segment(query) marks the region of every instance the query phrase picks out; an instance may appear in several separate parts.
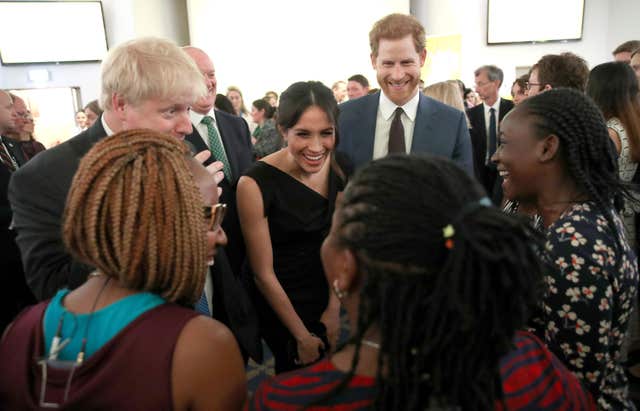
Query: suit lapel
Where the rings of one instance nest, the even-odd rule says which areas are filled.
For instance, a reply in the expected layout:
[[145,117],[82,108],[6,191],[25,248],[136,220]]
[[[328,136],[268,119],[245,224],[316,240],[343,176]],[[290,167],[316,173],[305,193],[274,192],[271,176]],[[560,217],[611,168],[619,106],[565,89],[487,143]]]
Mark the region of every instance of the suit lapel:
[[218,110],[214,110],[214,114],[216,119],[216,123],[220,132],[220,135],[225,151],[234,179],[238,176],[239,172],[238,165],[239,159],[235,155],[237,150],[232,150],[232,147],[235,142],[229,137],[234,135],[233,130],[230,129],[230,125],[226,122],[224,118],[218,114]]
[[410,153],[423,152],[428,152],[432,151],[432,139],[428,137],[433,134],[433,126],[435,119],[436,110],[426,97],[420,92],[419,98],[419,102],[417,110]]
[[355,129],[360,131],[353,134],[357,139],[354,139],[354,159],[356,164],[364,164],[373,158],[373,153],[376,129],[377,116],[380,94],[378,92],[372,95],[363,97],[361,99],[366,99],[361,107],[359,117],[362,118],[361,126]]
[[499,111],[500,109],[499,118],[499,122],[501,122],[506,114],[513,108],[513,104],[508,101],[501,98],[500,99],[500,104]]

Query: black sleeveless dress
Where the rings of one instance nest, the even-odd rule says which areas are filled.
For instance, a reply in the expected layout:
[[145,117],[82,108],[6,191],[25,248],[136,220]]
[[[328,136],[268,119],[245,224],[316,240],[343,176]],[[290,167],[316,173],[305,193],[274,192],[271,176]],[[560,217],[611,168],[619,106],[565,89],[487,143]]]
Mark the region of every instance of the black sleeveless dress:
[[[255,180],[261,191],[264,205],[264,215],[267,217],[273,252],[273,268],[277,278],[291,302],[297,314],[311,332],[326,340],[326,331],[319,319],[328,305],[329,288],[320,259],[320,247],[330,229],[337,193],[344,189],[344,181],[331,169],[330,171],[328,197],[326,198],[283,171],[262,161],[258,161],[244,174]],[[298,367],[293,361],[297,352],[297,346],[292,336],[260,292],[256,290],[253,294],[260,321],[262,336],[273,353],[276,360],[276,374]]]

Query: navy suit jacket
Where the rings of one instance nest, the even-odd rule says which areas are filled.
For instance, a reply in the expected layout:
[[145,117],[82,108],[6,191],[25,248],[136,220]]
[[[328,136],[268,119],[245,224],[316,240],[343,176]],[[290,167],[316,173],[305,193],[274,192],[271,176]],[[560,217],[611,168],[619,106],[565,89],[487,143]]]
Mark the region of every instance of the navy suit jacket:
[[[450,158],[471,175],[473,170],[471,143],[464,113],[420,93],[410,153],[429,153]],[[338,130],[340,139],[338,149],[348,155],[357,169],[372,159],[374,144],[377,113],[379,104],[380,92],[379,92],[340,104],[340,114],[338,124]]]

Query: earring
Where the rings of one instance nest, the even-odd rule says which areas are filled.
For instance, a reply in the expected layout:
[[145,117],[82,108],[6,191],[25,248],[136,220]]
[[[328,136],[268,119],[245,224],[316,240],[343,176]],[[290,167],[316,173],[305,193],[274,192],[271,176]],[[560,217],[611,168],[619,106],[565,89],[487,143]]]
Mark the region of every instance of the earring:
[[340,289],[338,283],[338,279],[335,279],[332,285],[333,291],[339,300],[341,300],[346,297],[347,297],[348,293],[347,291],[344,291]]

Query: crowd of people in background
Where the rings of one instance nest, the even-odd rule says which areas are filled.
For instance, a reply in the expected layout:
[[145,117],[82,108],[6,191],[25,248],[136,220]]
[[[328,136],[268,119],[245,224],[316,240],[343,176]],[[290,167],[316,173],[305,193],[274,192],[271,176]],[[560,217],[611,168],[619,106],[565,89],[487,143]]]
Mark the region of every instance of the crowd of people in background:
[[[236,85],[219,94],[214,61],[204,50],[155,38],[134,39],[112,48],[101,64],[101,96],[75,113],[76,136],[47,151],[34,137],[34,118],[22,97],[0,90],[0,246],[4,251],[0,353],[0,408],[256,410],[530,410],[633,410],[640,404],[640,317],[638,311],[640,199],[640,41],[627,41],[613,51],[613,60],[590,68],[583,58],[571,52],[544,55],[509,86],[510,99],[501,96],[505,74],[493,63],[475,69],[473,89],[456,79],[426,85],[420,74],[427,55],[424,26],[413,16],[393,13],[375,22],[368,36],[378,89],[359,73],[328,86],[316,81],[296,81],[280,93],[269,91],[249,105]],[[246,362],[264,360],[263,340],[275,359],[275,375],[248,394],[245,373]],[[340,338],[341,322],[348,322],[348,335]]]

